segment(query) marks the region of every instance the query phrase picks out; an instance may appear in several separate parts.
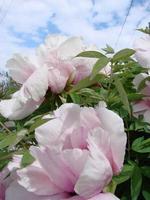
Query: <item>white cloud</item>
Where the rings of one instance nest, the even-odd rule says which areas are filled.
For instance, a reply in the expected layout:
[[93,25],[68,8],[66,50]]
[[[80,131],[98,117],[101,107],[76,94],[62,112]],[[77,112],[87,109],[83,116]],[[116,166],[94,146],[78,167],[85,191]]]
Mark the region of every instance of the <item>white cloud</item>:
[[[53,30],[50,29],[48,24],[49,22],[54,24],[62,34],[73,35],[79,35],[84,37],[88,41],[96,44],[100,47],[104,47],[106,43],[110,44],[114,47],[116,41],[122,24],[124,20],[127,9],[130,3],[130,0],[113,0],[109,1],[103,0],[81,0],[79,1],[69,0],[12,0],[11,6],[9,7],[11,0],[0,0],[0,23],[1,21],[0,30],[0,69],[3,68],[6,61],[12,54],[16,52],[20,52],[26,54],[32,52],[33,50],[29,45],[25,45],[25,42],[30,40],[40,43],[43,39],[39,30],[46,32],[50,32]],[[139,34],[135,30],[139,21],[144,27],[150,21],[148,9],[148,4],[145,0],[145,3],[134,5],[131,11],[119,41],[118,42],[118,47],[120,48],[130,46],[132,46],[133,39]],[[105,27],[100,26],[102,22]]]

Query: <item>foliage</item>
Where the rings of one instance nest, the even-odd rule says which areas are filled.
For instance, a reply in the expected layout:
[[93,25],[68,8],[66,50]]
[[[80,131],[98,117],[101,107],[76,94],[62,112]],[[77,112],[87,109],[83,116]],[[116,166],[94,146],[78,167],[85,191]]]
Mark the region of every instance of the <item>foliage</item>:
[[[11,160],[13,154],[23,154],[22,165],[23,167],[31,163],[33,159],[28,150],[31,145],[36,145],[36,141],[34,135],[35,128],[48,121],[42,117],[50,113],[55,109],[65,102],[72,102],[80,104],[82,106],[95,106],[100,101],[105,101],[110,109],[116,112],[123,118],[128,139],[126,153],[125,163],[121,173],[117,176],[114,176],[112,181],[106,190],[113,192],[121,199],[124,200],[150,199],[150,194],[148,190],[148,183],[150,176],[150,167],[148,166],[148,162],[150,150],[150,141],[149,136],[150,132],[150,128],[149,124],[144,122],[142,118],[137,119],[133,117],[132,108],[132,102],[142,99],[142,95],[133,87],[133,80],[136,75],[142,72],[147,72],[147,70],[141,67],[132,57],[134,50],[130,49],[124,49],[114,54],[111,58],[106,56],[107,54],[111,54],[115,52],[109,45],[105,48],[106,55],[103,54],[96,51],[90,51],[79,54],[78,56],[99,58],[93,69],[91,76],[81,80],[76,86],[70,85],[66,86],[65,90],[61,94],[55,95],[49,91],[46,96],[46,99],[39,109],[30,116],[20,121],[15,121],[15,126],[9,128],[4,124],[7,120],[1,117],[0,126],[0,170]],[[1,83],[0,98],[3,99],[10,96],[19,86],[13,83],[11,79],[8,79],[7,83]],[[108,64],[110,62],[111,72],[110,77],[103,74],[97,74],[101,69]]]

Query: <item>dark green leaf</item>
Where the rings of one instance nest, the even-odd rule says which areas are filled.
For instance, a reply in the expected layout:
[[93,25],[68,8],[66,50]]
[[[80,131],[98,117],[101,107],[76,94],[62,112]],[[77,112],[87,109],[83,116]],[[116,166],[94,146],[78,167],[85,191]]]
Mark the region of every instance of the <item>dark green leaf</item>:
[[146,200],[150,200],[150,191],[143,190],[142,192],[143,196],[145,199]]
[[137,93],[129,93],[128,96],[129,101],[136,101],[142,99],[144,95]]
[[149,153],[150,151],[150,138],[149,138],[145,140],[144,141],[144,137],[139,137],[141,138],[138,138],[135,140],[134,141],[132,144],[132,150],[133,150],[139,153]]
[[131,178],[133,172],[134,166],[129,164],[125,164],[123,167],[122,171],[121,172],[118,176],[114,176],[113,179],[117,184],[120,184],[126,181],[130,178]]
[[143,175],[149,178],[150,178],[150,166],[143,166],[142,168],[141,166],[141,171]]
[[123,59],[125,59],[133,55],[135,52],[133,49],[129,49],[128,48],[121,50],[114,55],[112,59],[113,62],[119,61]]
[[120,96],[120,98],[124,106],[124,107],[128,112],[131,117],[131,112],[129,103],[128,99],[127,94],[121,82],[117,77],[118,76],[114,76],[115,85],[118,92]]
[[137,164],[135,164],[132,175],[131,180],[131,199],[133,200],[137,200],[140,193],[142,182],[142,177],[140,169]]

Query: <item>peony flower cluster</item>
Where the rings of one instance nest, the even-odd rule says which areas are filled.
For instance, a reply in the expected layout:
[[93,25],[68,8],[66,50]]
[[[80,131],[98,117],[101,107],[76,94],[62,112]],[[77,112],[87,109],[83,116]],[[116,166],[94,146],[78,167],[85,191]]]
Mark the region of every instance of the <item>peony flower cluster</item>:
[[[119,200],[114,194],[105,192],[112,179],[113,175],[119,175],[123,166],[127,138],[124,129],[123,120],[115,113],[107,108],[105,102],[100,102],[97,107],[82,107],[73,103],[65,103],[55,110],[49,121],[35,129],[35,139],[39,145],[30,147],[30,153],[35,158],[34,162],[26,167],[21,168],[21,160],[22,156],[14,156],[13,160],[7,165],[7,175],[3,176],[0,173],[0,200],[97,200]],[[81,80],[91,74],[92,68],[98,59],[94,58],[84,58],[76,57],[80,52],[88,50],[95,50],[95,47],[86,47],[81,38],[77,37],[68,38],[63,36],[49,36],[43,45],[38,48],[36,56],[31,59],[17,54],[6,63],[11,76],[15,81],[21,85],[20,90],[14,93],[11,99],[0,101],[0,113],[6,118],[13,120],[19,120],[24,118],[34,112],[44,101],[48,91],[58,94],[64,90],[68,84],[76,84]]]
[[124,131],[124,127],[123,120],[115,113],[107,109],[104,103],[100,103],[95,109],[91,107],[80,107],[79,105],[71,103],[66,103],[56,110],[52,119],[46,123],[37,128],[35,132],[35,136],[39,146],[31,146],[30,151],[35,160],[31,165],[17,171],[17,179],[14,180],[6,190],[6,200],[24,200],[28,199],[33,200],[108,200],[116,200],[119,199],[110,193],[104,193],[104,189],[110,182],[114,174],[118,174],[122,168],[124,159],[126,142],[126,135]]
[[63,91],[66,86],[68,82],[74,84],[78,83],[82,79],[90,75],[93,66],[97,59],[93,58],[85,58],[77,57],[75,56],[83,51],[90,50],[95,50],[95,47],[86,47],[83,41],[80,37],[74,37],[68,38],[64,36],[51,35],[46,38],[45,44],[42,44],[37,50],[36,56],[30,58],[24,57],[18,54],[14,55],[15,56],[8,61],[6,67],[8,68],[10,76],[18,83],[22,85],[19,91],[13,94],[11,99],[7,100],[0,101],[0,113],[6,118],[13,120],[19,120],[24,118],[32,113],[41,105],[44,100],[47,91],[50,90],[54,93],[59,93]]

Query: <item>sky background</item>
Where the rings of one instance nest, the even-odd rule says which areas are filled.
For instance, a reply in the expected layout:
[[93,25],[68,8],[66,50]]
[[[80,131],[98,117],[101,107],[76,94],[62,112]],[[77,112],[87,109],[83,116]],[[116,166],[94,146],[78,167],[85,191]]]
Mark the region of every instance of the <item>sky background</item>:
[[117,40],[123,23],[131,2],[131,0],[0,0],[0,71],[5,69],[5,64],[7,59],[11,58],[14,53],[20,53],[24,55],[31,54],[38,45],[43,42],[47,34],[61,34],[71,36],[81,36],[90,44],[96,44],[100,49],[105,47],[106,43],[110,45],[117,50],[118,49],[132,46],[134,40],[142,34],[135,30],[138,28],[147,26],[150,21],[150,0],[134,0],[134,1],[122,33],[116,46]]

